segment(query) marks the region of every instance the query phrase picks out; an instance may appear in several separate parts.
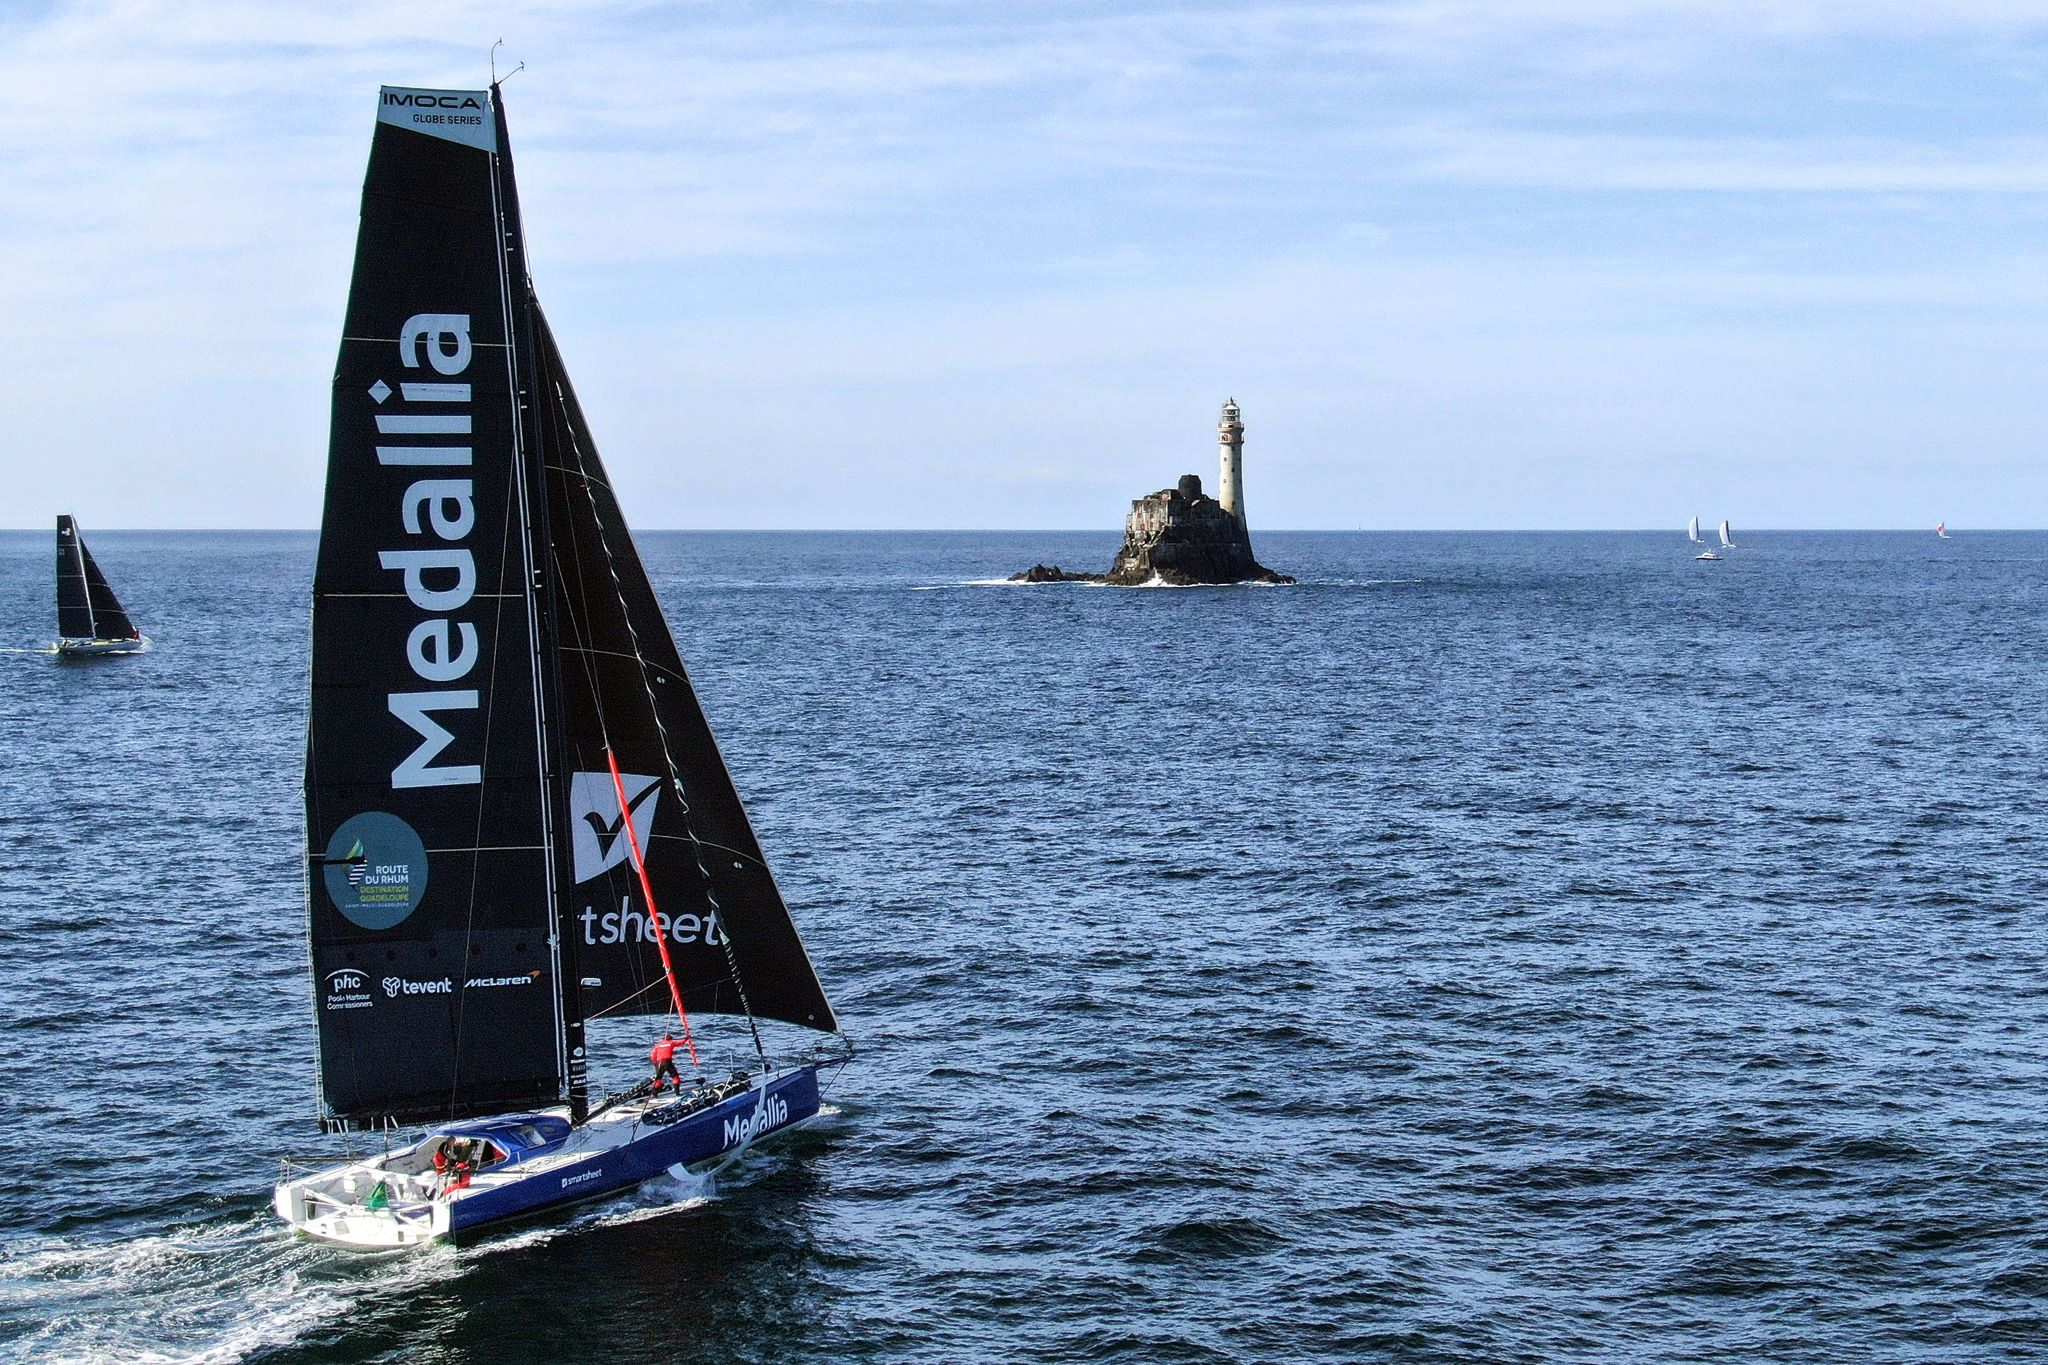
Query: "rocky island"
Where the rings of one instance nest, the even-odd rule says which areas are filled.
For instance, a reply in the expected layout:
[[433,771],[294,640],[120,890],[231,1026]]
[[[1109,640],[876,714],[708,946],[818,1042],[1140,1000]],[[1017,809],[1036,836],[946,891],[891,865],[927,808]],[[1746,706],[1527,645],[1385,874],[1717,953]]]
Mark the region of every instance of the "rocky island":
[[1251,582],[1282,584],[1297,581],[1256,562],[1243,512],[1241,459],[1243,430],[1238,406],[1232,398],[1225,403],[1219,425],[1221,484],[1217,498],[1204,493],[1199,475],[1183,474],[1177,485],[1134,500],[1126,522],[1126,538],[1108,573],[1073,572],[1042,564],[1011,576],[1011,581],[1034,583],[1070,581],[1100,582],[1116,586],[1138,586],[1156,583],[1181,586]]

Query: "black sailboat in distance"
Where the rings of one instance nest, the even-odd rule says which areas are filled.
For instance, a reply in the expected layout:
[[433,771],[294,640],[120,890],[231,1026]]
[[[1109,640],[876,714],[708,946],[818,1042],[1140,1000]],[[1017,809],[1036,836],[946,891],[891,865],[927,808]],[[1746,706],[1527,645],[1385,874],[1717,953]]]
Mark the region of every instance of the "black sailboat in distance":
[[56,521],[56,589],[59,639],[54,649],[62,656],[83,656],[138,653],[149,649],[149,641],[138,631],[92,557],[72,516],[59,514]]
[[[496,85],[484,92],[383,88],[363,196],[356,261],[334,386],[327,493],[314,587],[312,689],[305,785],[309,923],[323,1122],[329,1129],[429,1125],[425,1135],[378,1158],[285,1177],[274,1192],[278,1214],[307,1235],[362,1248],[406,1246],[625,1188],[667,1171],[715,1171],[760,1137],[807,1121],[820,1110],[818,1070],[850,1055],[682,667],[529,279],[502,102]],[[691,1013],[743,1017],[747,1062],[726,1080],[662,1091],[662,1076],[593,1102],[585,1021],[605,1015],[659,1016],[695,1066]],[[799,1026],[792,1056],[770,1057],[771,1020]]]

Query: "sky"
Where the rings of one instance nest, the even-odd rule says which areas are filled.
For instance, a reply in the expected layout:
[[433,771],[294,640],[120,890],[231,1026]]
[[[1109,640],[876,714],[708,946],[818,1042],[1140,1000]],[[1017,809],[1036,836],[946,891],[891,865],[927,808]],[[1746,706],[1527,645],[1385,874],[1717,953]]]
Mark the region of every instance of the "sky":
[[0,527],[40,528],[70,510],[88,527],[313,527],[319,518],[330,388],[379,83],[473,89],[524,61],[505,89],[534,279],[635,528],[1119,528],[1130,499],[1192,471],[1214,484],[1218,406],[1234,395],[1245,411],[1245,508],[1252,528],[1679,528],[1690,514],[1750,527],[2048,527],[2048,0],[1393,0],[1284,4],[921,3],[745,4],[204,0],[0,0]]

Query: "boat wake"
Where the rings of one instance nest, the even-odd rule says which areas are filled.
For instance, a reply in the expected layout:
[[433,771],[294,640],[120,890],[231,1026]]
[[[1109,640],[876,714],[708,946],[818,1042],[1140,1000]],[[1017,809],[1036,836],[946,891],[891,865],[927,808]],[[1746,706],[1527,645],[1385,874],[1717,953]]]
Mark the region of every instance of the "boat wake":
[[710,1176],[677,1175],[673,1172],[647,1181],[616,1196],[587,1204],[555,1220],[480,1241],[455,1253],[460,1257],[472,1258],[543,1246],[559,1238],[596,1228],[618,1227],[665,1217],[710,1205],[718,1196],[716,1179]]
[[338,1276],[327,1269],[335,1257],[278,1235],[267,1211],[113,1244],[48,1239],[0,1251],[0,1310],[14,1327],[18,1311],[33,1306],[36,1322],[22,1335],[0,1340],[0,1359],[113,1360],[211,1365],[289,1344],[345,1315],[364,1296],[447,1274],[453,1253],[359,1258]]
[[590,1229],[628,1225],[705,1207],[719,1196],[712,1177],[669,1174],[550,1221],[464,1247],[436,1244],[394,1252],[338,1251],[280,1231],[267,1207],[173,1232],[110,1243],[43,1238],[0,1250],[0,1360],[122,1361],[216,1365],[287,1347],[348,1316],[367,1300],[412,1296],[462,1274],[480,1258],[536,1247]]

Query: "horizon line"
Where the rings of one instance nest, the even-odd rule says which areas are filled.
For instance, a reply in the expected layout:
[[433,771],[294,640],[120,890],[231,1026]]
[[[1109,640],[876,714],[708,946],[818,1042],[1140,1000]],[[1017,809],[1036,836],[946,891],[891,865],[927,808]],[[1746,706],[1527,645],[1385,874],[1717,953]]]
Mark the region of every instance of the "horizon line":
[[[1122,535],[1122,531],[1097,527],[1037,527],[1017,528],[961,527],[643,527],[629,530],[631,534],[694,534],[751,535],[828,534],[865,535],[916,534],[1059,535],[1083,534]],[[1684,536],[1684,528],[1599,526],[1558,527],[1359,526],[1355,527],[1265,527],[1255,534],[1497,534],[1504,535],[1643,534]],[[320,534],[319,526],[103,526],[92,528],[92,535],[147,534]],[[1935,528],[1926,526],[1788,526],[1744,525],[1740,534],[1822,534],[1889,533],[1933,534]],[[1950,533],[2022,533],[2048,531],[2044,526],[1980,525],[1948,529]],[[51,535],[50,525],[0,526],[0,534]]]

